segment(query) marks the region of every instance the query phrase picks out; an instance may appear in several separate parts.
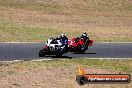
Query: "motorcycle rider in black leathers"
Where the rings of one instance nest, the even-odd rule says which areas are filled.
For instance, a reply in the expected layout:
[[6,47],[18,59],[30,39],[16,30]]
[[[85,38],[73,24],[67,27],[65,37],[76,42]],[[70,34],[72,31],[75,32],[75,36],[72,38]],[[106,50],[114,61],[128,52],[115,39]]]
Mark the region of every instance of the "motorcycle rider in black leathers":
[[89,38],[86,32],[84,32],[80,38],[83,38],[85,43],[82,45],[82,49],[87,48],[87,46],[89,42]]
[[82,38],[86,41],[90,39],[89,38],[86,32],[84,32],[80,38]]
[[82,37],[77,37],[74,42],[78,42],[80,38],[81,40],[81,38],[84,39],[85,42],[88,42],[89,40],[89,38],[86,32],[85,32],[80,36]]

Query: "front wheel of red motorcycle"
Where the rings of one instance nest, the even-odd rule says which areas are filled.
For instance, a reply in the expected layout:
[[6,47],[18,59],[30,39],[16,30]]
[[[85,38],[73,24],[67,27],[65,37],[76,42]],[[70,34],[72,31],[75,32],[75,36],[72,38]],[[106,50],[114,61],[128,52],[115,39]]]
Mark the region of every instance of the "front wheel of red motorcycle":
[[56,56],[57,57],[59,58],[62,57],[62,54],[57,53]]
[[45,53],[43,49],[39,51],[39,57],[44,57],[45,55]]

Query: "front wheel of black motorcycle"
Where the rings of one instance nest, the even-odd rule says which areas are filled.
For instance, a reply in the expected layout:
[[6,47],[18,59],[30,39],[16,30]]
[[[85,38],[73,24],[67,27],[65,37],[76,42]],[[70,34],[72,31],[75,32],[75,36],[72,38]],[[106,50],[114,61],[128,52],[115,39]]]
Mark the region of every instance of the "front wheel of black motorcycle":
[[40,57],[44,57],[45,55],[45,53],[43,49],[41,51],[40,49],[39,56]]

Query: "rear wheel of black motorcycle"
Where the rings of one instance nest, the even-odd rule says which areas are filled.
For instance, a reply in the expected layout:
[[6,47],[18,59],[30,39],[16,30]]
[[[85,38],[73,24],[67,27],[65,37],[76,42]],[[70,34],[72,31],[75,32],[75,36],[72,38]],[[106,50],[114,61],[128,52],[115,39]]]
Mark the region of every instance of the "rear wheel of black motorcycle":
[[39,56],[40,57],[44,57],[45,55],[45,53],[43,49],[41,51],[40,49]]
[[88,48],[89,47],[83,47],[85,48],[81,50],[80,53],[85,53]]

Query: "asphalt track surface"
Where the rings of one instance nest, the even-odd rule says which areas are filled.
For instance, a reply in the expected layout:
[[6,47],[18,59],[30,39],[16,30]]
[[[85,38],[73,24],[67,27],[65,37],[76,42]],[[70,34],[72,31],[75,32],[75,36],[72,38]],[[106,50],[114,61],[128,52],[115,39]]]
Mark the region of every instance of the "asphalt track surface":
[[[69,52],[63,55],[64,58],[70,58],[68,59],[75,58],[132,58],[132,43],[94,43],[93,46],[89,47],[89,48],[84,54],[74,53]],[[42,59],[38,55],[39,50],[43,48],[44,43],[0,43],[0,61],[15,60],[27,60]],[[43,59],[54,59],[56,57],[50,56],[46,56],[48,57],[43,57]]]

